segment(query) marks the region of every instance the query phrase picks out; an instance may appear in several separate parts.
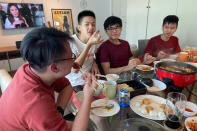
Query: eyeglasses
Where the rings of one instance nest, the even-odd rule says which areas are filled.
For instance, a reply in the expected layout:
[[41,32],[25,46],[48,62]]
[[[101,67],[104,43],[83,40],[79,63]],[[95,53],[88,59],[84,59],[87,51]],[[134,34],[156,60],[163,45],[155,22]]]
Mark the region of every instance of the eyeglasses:
[[119,26],[115,26],[117,27],[109,27],[105,30],[111,31],[116,30],[120,30],[122,28]]
[[70,58],[62,58],[54,60],[56,62],[67,60],[75,60],[76,59],[76,55],[73,53],[72,52],[72,57]]

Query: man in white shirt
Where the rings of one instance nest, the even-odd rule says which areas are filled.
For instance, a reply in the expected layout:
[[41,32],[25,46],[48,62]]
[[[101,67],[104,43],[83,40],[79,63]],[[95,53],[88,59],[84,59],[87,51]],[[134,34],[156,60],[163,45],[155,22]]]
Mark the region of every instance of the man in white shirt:
[[[81,67],[82,65],[82,70],[86,72],[91,72],[94,74],[96,74],[100,73],[97,65],[94,59],[95,52],[97,51],[97,47],[96,44],[98,44],[102,42],[103,40],[102,36],[99,33],[99,31],[96,31],[96,19],[95,15],[92,11],[88,10],[84,10],[78,14],[78,26],[79,34],[75,34],[72,36],[74,40],[74,42],[70,42],[70,46],[72,50],[72,51],[77,57],[76,61]],[[84,82],[81,78],[82,75],[78,70],[72,69],[72,72],[68,75],[66,76],[70,81],[73,87],[74,86],[79,85],[83,85],[84,83]]]

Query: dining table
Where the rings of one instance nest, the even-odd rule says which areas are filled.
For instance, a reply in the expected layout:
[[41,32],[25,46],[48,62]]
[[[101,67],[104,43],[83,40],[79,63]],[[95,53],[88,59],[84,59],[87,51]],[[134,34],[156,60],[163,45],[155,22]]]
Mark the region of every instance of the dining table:
[[[120,111],[116,114],[112,116],[106,117],[102,117],[94,115],[91,111],[90,118],[88,128],[91,131],[107,131],[111,130],[115,131],[119,129],[123,129],[127,127],[128,127],[128,122],[134,120],[132,119],[137,119],[141,120],[142,119],[146,121],[152,121],[157,123],[162,126],[163,126],[163,124],[164,120],[151,120],[143,117],[137,114],[129,107],[125,108],[120,108]],[[185,86],[181,93],[185,94],[189,102],[190,101],[191,101],[191,97],[193,97],[197,98],[197,92],[193,91],[197,85],[197,81],[194,82],[194,83],[186,87]],[[126,80],[131,80],[133,79],[132,74],[133,72],[137,72],[137,73],[149,78],[153,79],[157,79],[157,77],[155,71],[155,70],[151,72],[143,74],[143,72],[139,72],[135,68],[131,71],[129,72],[131,73],[129,76],[127,72],[127,76],[130,78],[125,79],[121,79],[117,82],[123,82]],[[167,94],[171,91],[167,89],[166,90],[157,92],[148,92],[148,91],[144,94],[149,95],[155,95],[166,99]],[[72,101],[70,105],[69,109],[75,116],[79,110],[79,106],[78,108],[75,103]],[[82,86],[75,86],[73,88],[75,92],[81,91],[83,89]],[[184,126],[184,122],[184,121],[186,117],[183,117],[182,125]],[[118,104],[118,98],[115,98],[114,101],[116,101]],[[197,101],[192,101],[192,102],[196,104],[197,102]],[[186,131],[186,128],[184,127],[184,131]],[[132,131],[132,126],[131,129]]]

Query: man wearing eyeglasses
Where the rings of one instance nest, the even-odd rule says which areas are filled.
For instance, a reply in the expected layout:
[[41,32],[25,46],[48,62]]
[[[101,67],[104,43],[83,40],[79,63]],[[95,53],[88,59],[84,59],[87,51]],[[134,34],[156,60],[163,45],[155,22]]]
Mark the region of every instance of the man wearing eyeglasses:
[[[78,26],[79,34],[75,34],[72,36],[75,41],[74,42],[70,42],[70,46],[72,50],[72,51],[77,57],[76,61],[81,67],[82,65],[82,70],[86,72],[91,72],[94,74],[98,74],[99,72],[98,66],[97,65],[94,59],[95,52],[97,51],[97,47],[96,44],[98,44],[102,42],[103,41],[103,37],[99,34],[99,31],[96,31],[96,18],[94,12],[93,12],[89,10],[84,10],[78,14]],[[80,70],[72,69],[72,72],[68,75],[66,76],[70,81],[73,87],[74,86],[79,85],[83,85],[84,83],[85,82],[81,79],[82,75],[80,72],[77,72]]]
[[115,16],[110,16],[105,20],[104,25],[105,32],[108,36],[109,38],[107,41],[103,42],[98,51],[99,57],[101,64],[102,67],[105,73],[105,74],[116,73],[114,74],[119,74],[123,72],[129,71],[138,64],[141,62],[137,59],[133,59],[129,44],[127,41],[119,39],[122,29],[122,20],[119,18]]
[[[91,98],[92,98],[94,92],[92,87],[96,88],[96,84],[91,80],[96,78],[90,74],[87,74],[86,78],[86,83],[83,90],[84,92],[84,97],[82,105],[73,123],[64,120],[62,116],[66,107],[71,96],[73,91],[70,82],[65,77],[65,75],[69,74],[71,70],[74,61],[76,57],[72,52],[69,43],[74,40],[71,37],[64,33],[54,28],[47,28],[45,27],[36,29],[28,33],[24,38],[22,42],[21,48],[21,52],[23,59],[28,61],[20,67],[15,74],[13,79],[10,84],[2,95],[0,101],[0,131],[25,131],[29,130],[40,131],[66,131],[70,130],[75,131],[85,131],[87,130],[90,111]],[[56,103],[55,104],[54,91],[59,92],[59,95]]]

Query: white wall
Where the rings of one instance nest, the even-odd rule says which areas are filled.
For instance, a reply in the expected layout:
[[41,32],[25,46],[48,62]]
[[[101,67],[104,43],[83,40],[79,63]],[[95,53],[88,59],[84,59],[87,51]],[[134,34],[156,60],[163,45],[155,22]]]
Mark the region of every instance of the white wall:
[[[179,25],[177,31],[174,35],[178,37],[181,48],[183,48],[187,45],[195,47],[197,47],[197,16],[196,18],[197,12],[197,7],[196,9],[197,1],[195,0],[150,0],[150,9],[148,23],[147,39],[148,39],[161,33],[162,33],[161,26],[162,26],[163,18],[168,15],[172,14],[176,14],[179,18]],[[148,0],[127,0],[127,15],[126,36],[126,40],[130,43],[135,43],[137,46],[139,38],[140,39],[145,39],[146,33],[147,11],[148,11],[147,6]]]
[[[44,8],[45,18],[46,25],[47,25],[47,21],[50,21],[52,25],[52,19],[51,10],[52,8],[57,9],[72,9],[72,13],[74,26],[75,28],[77,24],[77,16],[79,12],[83,10],[80,6],[80,1],[82,0],[0,0],[0,2],[10,2],[15,3],[13,2],[20,3],[20,2],[27,3],[42,3]],[[104,32],[103,25],[105,18],[111,15],[110,4],[110,0],[86,0],[87,2],[87,7],[84,9],[88,9],[94,11],[96,15],[97,23],[97,29],[99,29],[100,30],[102,35],[106,38],[106,36]],[[6,30],[2,30],[1,26],[0,28],[0,44],[15,44],[15,41],[22,40],[25,34],[31,30],[33,29],[22,29]]]

